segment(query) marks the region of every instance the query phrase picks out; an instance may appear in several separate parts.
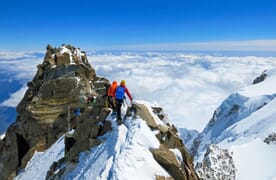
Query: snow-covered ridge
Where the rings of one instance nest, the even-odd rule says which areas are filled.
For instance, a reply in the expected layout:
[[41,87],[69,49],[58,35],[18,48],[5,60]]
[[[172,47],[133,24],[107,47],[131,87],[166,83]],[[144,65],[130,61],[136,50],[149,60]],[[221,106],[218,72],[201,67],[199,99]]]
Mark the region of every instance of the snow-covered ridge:
[[[100,138],[105,140],[102,144],[89,150],[89,151],[81,153],[78,164],[73,171],[66,174],[65,179],[109,179],[112,177],[115,179],[127,179],[131,177],[131,179],[154,179],[156,174],[165,176],[169,176],[167,172],[155,161],[149,149],[159,147],[159,143],[154,134],[149,128],[143,120],[139,119],[134,120],[130,119],[126,120],[125,125],[119,126],[117,124],[110,116],[109,118],[115,131],[110,132]],[[24,171],[19,174],[16,179],[21,180],[33,178],[37,179],[42,178],[46,178],[47,173],[52,163],[61,159],[64,155],[64,137],[62,137],[45,152],[36,152],[28,164]],[[137,171],[139,171],[139,177],[137,177]]]
[[[74,170],[66,175],[65,179],[140,179],[154,179],[156,174],[164,176],[170,176],[154,159],[149,149],[159,147],[159,143],[154,134],[142,119],[126,119],[125,125],[117,126],[117,123],[112,120],[113,131],[100,138],[104,139],[106,140],[102,144],[92,149],[88,152],[81,153],[79,160],[80,162]],[[137,177],[137,172],[139,172],[139,177]]]
[[[59,178],[66,179],[89,179],[118,179],[122,180],[133,179],[156,179],[157,176],[164,177],[171,177],[171,175],[157,162],[152,153],[151,150],[159,148],[160,143],[156,136],[156,130],[152,130],[146,121],[137,116],[133,116],[127,117],[122,125],[117,125],[116,119],[110,113],[106,120],[111,122],[112,126],[112,130],[97,138],[103,142],[101,144],[81,153],[80,154],[77,164],[73,164],[71,168],[65,170],[65,173]],[[64,157],[64,135],[59,140],[44,152],[36,152],[25,168],[15,179],[21,180],[33,178],[40,178],[45,179],[49,170],[51,165]],[[135,101],[145,106],[157,125],[165,125],[155,114],[151,104],[143,101]],[[174,155],[176,160],[180,166],[183,162],[182,152],[177,149],[169,149]],[[126,114],[126,104],[123,105],[123,114]],[[53,173],[59,173],[62,169],[58,169]],[[68,165],[62,164],[63,167]],[[136,175],[139,171],[139,176]]]

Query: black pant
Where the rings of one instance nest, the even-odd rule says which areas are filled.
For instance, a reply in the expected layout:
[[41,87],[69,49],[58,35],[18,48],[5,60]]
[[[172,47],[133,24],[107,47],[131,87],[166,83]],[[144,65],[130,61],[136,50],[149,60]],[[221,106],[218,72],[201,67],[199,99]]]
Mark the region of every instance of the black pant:
[[117,120],[121,120],[122,119],[121,116],[121,108],[123,103],[123,99],[116,99],[116,103],[117,113]]

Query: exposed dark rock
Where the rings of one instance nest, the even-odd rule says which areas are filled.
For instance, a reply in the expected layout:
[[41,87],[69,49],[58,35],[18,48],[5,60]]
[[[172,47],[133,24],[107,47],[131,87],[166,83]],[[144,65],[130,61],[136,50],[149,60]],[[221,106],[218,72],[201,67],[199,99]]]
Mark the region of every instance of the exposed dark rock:
[[240,108],[240,106],[236,104],[235,103],[229,111],[227,115],[228,116],[229,116],[238,112]]
[[274,144],[272,143],[276,144],[276,133],[274,132],[270,134],[264,139],[264,140],[265,143],[270,144]]
[[163,107],[152,107],[153,111],[153,113],[154,113],[158,116],[160,120],[164,120],[165,116],[166,118],[166,114],[164,114],[164,112],[162,108]]
[[104,120],[103,125],[100,125],[99,136],[101,136],[108,132],[109,131],[113,130],[112,129],[112,125],[110,121],[105,121]]
[[60,175],[62,175],[63,174],[65,170],[65,165],[64,167],[65,161],[65,159],[63,158],[58,161],[59,162],[54,162],[51,166],[48,172],[47,173],[46,179],[49,180],[58,180]]
[[213,144],[209,146],[205,155],[202,163],[197,163],[196,168],[196,170],[201,180],[206,180],[220,179],[235,180],[236,178],[236,170],[233,159],[229,153],[227,149],[222,149]]
[[266,69],[263,73],[262,71],[262,74],[254,79],[253,84],[256,84],[261,82],[265,80],[267,76],[267,72]]

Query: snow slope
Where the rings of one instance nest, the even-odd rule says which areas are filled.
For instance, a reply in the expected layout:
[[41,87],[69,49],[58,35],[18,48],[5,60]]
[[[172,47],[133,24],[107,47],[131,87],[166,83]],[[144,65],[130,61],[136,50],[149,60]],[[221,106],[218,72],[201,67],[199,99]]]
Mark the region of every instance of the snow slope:
[[[155,179],[155,175],[161,175],[167,177],[170,175],[155,161],[150,149],[153,148],[158,148],[160,144],[156,137],[154,132],[148,127],[145,121],[139,118],[134,119],[130,117],[125,120],[124,124],[118,126],[115,119],[110,116],[106,119],[111,121],[113,130],[100,137],[100,139],[105,141],[98,146],[92,148],[88,151],[81,153],[79,158],[79,162],[75,168],[70,172],[66,173],[64,179],[118,179],[122,180],[127,179]],[[57,161],[64,156],[64,137],[62,137],[47,150],[41,153],[36,152],[32,158],[28,163],[26,169],[18,175],[16,179],[29,179],[33,178],[38,179],[44,179],[46,176],[51,164],[55,161]],[[139,172],[139,176],[137,176],[137,172]]]
[[238,91],[230,95],[219,107],[215,112],[213,117],[202,132],[199,135],[194,142],[194,151],[197,150],[196,161],[200,161],[202,158],[209,144],[216,144],[222,148],[228,149],[232,154],[237,171],[237,178],[242,180],[247,179],[276,179],[276,148],[275,144],[268,144],[264,143],[264,139],[270,134],[276,131],[276,70],[272,70],[268,72],[268,77],[261,83],[249,86]]
[[64,136],[63,136],[57,140],[50,148],[43,152],[35,152],[35,153],[23,171],[19,173],[17,177],[15,177],[15,180],[21,180],[40,179],[45,179],[47,172],[52,164],[53,162],[57,161],[63,157],[64,157]]

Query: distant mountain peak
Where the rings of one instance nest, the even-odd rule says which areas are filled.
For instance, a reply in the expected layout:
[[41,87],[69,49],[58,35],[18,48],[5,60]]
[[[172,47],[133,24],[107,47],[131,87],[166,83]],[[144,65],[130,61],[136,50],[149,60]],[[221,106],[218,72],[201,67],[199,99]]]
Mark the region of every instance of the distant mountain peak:
[[[217,177],[212,178],[216,171],[220,171],[219,174],[231,175],[228,179],[235,179],[235,176],[233,168],[228,169],[230,172],[224,172],[221,170],[206,165],[207,161],[207,155],[210,151],[210,147],[214,149],[215,146],[228,150],[233,158],[233,167],[237,167],[237,179],[265,179],[273,177],[275,178],[275,171],[276,167],[274,161],[276,159],[274,141],[275,143],[276,121],[275,122],[276,115],[275,106],[276,108],[276,88],[275,84],[276,80],[276,73],[275,68],[271,70],[265,71],[266,74],[264,79],[254,84],[243,88],[238,91],[233,93],[225,99],[215,111],[213,116],[202,132],[196,137],[190,149],[194,157],[196,162],[199,162],[197,169],[202,179],[209,179],[206,177],[211,177],[211,179],[222,179]],[[252,166],[259,171],[251,172],[251,166]],[[261,164],[265,164],[270,168],[259,167]],[[217,153],[218,157],[213,157],[214,160],[221,156]],[[252,162],[248,160],[252,158]]]

